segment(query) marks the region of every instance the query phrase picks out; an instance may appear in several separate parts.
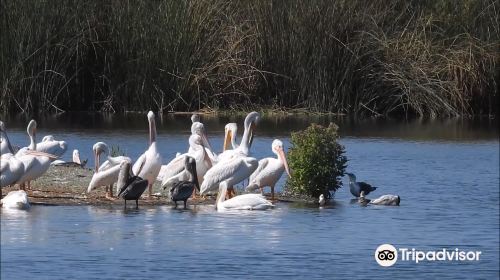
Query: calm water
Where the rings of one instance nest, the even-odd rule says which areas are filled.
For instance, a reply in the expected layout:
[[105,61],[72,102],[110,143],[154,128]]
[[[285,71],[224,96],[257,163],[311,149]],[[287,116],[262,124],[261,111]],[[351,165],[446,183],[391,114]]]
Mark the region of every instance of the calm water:
[[[380,188],[369,196],[373,198],[385,194],[398,194],[402,198],[400,207],[361,206],[352,202],[348,188],[341,188],[330,206],[322,208],[311,205],[278,203],[276,209],[260,212],[217,213],[212,206],[191,207],[187,210],[176,210],[166,206],[123,211],[122,207],[64,206],[33,206],[30,211],[1,211],[1,279],[21,279],[31,277],[51,279],[90,278],[122,279],[128,277],[144,279],[159,278],[235,278],[351,278],[474,278],[493,279],[499,277],[499,148],[497,124],[490,121],[471,121],[449,120],[431,122],[419,121],[404,122],[373,120],[364,121],[336,120],[341,126],[341,142],[345,146],[349,162],[348,170],[354,172],[358,178]],[[49,133],[68,142],[70,150],[78,148],[84,158],[89,158],[92,166],[91,147],[96,141],[104,141],[111,145],[117,144],[134,159],[144,150],[147,143],[147,125],[145,116],[65,116],[39,120],[39,139]],[[482,251],[480,261],[458,262],[398,262],[392,267],[384,268],[375,263],[374,254],[377,245],[389,243],[397,247],[424,250],[456,249]],[[332,119],[318,117],[313,119],[275,117],[263,120],[259,126],[252,153],[258,158],[272,155],[270,145],[273,138],[280,137],[288,147],[290,131],[301,129],[311,122],[326,123]],[[178,151],[186,150],[190,123],[186,116],[166,117],[158,123],[159,141],[163,157],[168,160]],[[217,151],[221,148],[223,125],[234,118],[204,118],[212,145]],[[17,119],[7,122],[10,140],[23,147],[28,143],[25,131],[26,120]]]

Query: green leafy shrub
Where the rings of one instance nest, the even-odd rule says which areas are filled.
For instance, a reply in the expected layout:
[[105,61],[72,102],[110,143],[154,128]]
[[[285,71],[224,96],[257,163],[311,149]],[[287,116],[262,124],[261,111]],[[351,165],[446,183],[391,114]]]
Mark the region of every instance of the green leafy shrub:
[[292,133],[291,140],[292,146],[289,151],[288,156],[289,165],[292,171],[292,175],[287,182],[287,191],[293,194],[308,195],[316,198],[323,194],[330,199],[330,191],[334,192],[343,184],[339,178],[343,176],[346,167],[347,159],[344,155],[345,151],[343,146],[338,143],[338,126],[331,122],[327,128],[320,125],[312,124],[306,129],[302,131]]

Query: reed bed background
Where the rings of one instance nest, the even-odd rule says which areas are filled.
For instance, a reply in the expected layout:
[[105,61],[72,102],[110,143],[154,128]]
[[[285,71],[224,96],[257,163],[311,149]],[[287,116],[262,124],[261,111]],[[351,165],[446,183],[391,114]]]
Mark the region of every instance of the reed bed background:
[[37,112],[87,110],[108,112],[153,109],[157,111],[234,110],[261,108],[284,110],[301,110],[358,115],[393,115],[448,116],[497,115],[500,45],[500,3],[494,0],[434,0],[430,1],[386,0],[363,1],[343,0],[274,0],[237,1],[221,0],[122,1],[118,0],[28,1],[0,0],[0,34],[1,112]]

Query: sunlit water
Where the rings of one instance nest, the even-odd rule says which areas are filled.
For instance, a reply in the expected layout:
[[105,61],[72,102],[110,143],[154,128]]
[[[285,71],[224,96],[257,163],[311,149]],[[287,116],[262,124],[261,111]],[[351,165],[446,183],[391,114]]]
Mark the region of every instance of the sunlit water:
[[[473,278],[494,279],[499,277],[499,141],[495,124],[448,122],[429,123],[341,122],[341,142],[345,147],[349,162],[348,169],[360,179],[380,188],[369,196],[374,198],[384,194],[397,194],[401,196],[401,207],[361,206],[353,201],[347,187],[341,187],[328,207],[278,202],[276,208],[268,211],[217,213],[212,206],[192,206],[187,210],[175,210],[169,206],[147,207],[125,211],[121,206],[34,206],[28,211],[1,211],[1,279],[78,279],[91,278],[122,279],[128,277],[143,279],[172,278],[197,279],[203,277],[225,279],[277,278],[298,279],[367,278]],[[117,145],[134,159],[145,149],[147,142],[147,127],[145,116],[128,121],[118,120],[85,122],[63,119],[40,121],[39,138],[49,133],[69,142],[69,151],[77,147],[84,158],[89,158],[92,166],[91,146],[98,141],[104,141],[111,145]],[[480,261],[452,262],[398,262],[392,267],[384,268],[375,263],[374,254],[377,245],[389,243],[397,247],[421,250],[456,249],[482,251]],[[305,127],[311,120],[265,120],[260,126],[252,150],[256,158],[271,156],[270,143],[274,137],[280,137],[288,148],[290,131]],[[160,121],[158,142],[165,160],[172,158],[176,152],[186,150],[190,123],[186,116]],[[206,119],[211,143],[217,151],[221,148],[223,124],[231,119]],[[12,121],[8,129],[11,141],[22,146],[27,145],[28,140],[21,121]],[[314,119],[315,123],[327,123],[326,119]],[[286,181],[284,175],[278,187]]]

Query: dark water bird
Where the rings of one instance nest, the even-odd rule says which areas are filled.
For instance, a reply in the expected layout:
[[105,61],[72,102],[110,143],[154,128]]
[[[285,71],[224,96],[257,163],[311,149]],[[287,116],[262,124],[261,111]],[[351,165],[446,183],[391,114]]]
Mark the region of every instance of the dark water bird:
[[362,191],[364,191],[364,194],[367,195],[371,192],[377,189],[377,187],[373,187],[369,184],[364,182],[356,182],[356,177],[354,174],[350,173],[346,173],[349,177],[349,185],[351,194],[356,197],[360,197],[361,190]]
[[187,201],[191,196],[195,188],[200,192],[200,187],[196,171],[196,163],[195,159],[189,156],[186,156],[184,161],[185,169],[189,174],[189,181],[180,181],[174,184],[174,185],[170,190],[170,196],[172,200],[175,204],[175,207],[177,207],[177,201],[184,201],[184,208],[188,207],[187,206]]
[[136,210],[138,207],[138,201],[139,199],[146,189],[148,185],[148,181],[138,176],[132,176],[131,165],[130,161],[123,160],[120,164],[120,170],[117,185],[119,189],[118,197],[124,198],[125,206],[126,208],[126,200],[136,200]]

